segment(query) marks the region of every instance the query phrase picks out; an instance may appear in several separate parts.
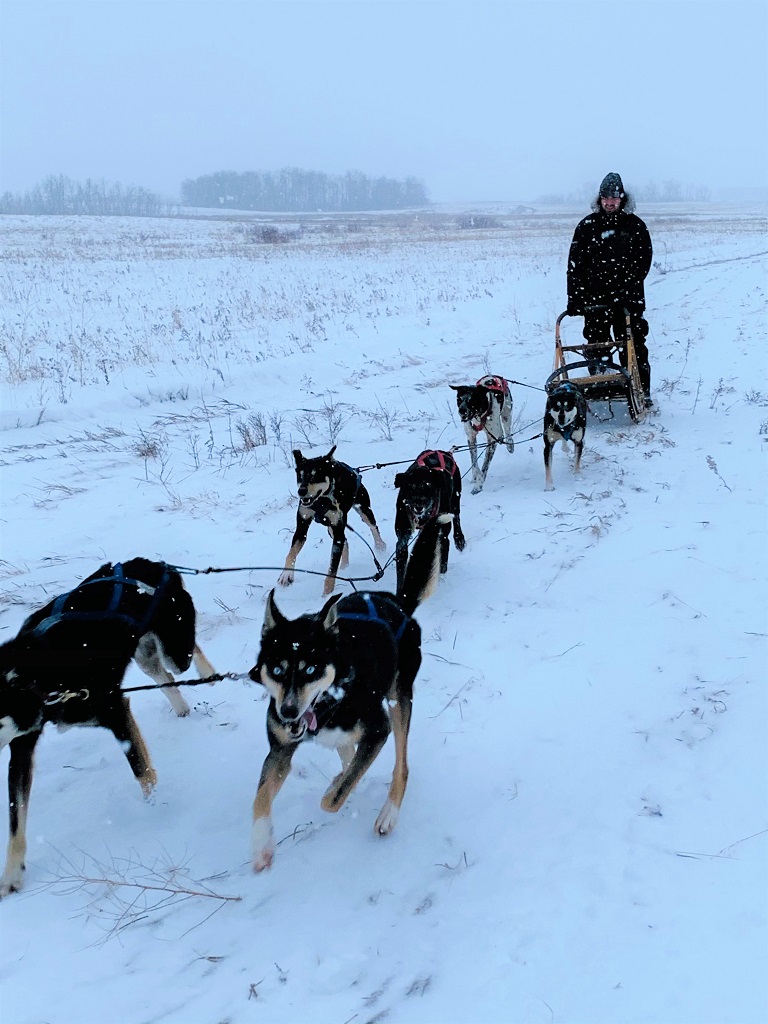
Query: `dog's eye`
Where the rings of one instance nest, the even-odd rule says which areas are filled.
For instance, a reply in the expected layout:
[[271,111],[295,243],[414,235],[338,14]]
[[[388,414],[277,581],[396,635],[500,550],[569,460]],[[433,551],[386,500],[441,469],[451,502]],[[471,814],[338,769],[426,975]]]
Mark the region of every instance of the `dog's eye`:
[[311,678],[313,676],[317,673],[317,667],[314,665],[306,665],[303,670],[304,675]]
[[285,675],[285,667],[281,664],[274,664],[269,670],[270,675],[274,678],[280,678]]

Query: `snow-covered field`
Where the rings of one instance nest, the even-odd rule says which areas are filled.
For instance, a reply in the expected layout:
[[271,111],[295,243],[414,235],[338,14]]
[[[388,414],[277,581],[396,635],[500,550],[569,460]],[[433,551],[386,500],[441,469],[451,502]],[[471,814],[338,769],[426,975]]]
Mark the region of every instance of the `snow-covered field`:
[[[319,455],[338,443],[338,457],[355,466],[410,461],[425,447],[465,444],[449,383],[472,383],[486,371],[514,380],[516,452],[498,451],[482,494],[465,489],[462,519],[468,543],[419,615],[425,639],[411,734],[411,777],[397,831],[382,841],[371,830],[392,772],[391,740],[338,817],[323,814],[318,802],[339,761],[331,750],[304,744],[273,810],[279,844],[273,869],[255,876],[248,861],[251,805],[266,747],[264,694],[255,685],[231,680],[186,691],[194,714],[179,721],[160,693],[138,692],[131,701],[160,777],[154,803],[146,803],[111,735],[99,730],[47,731],[38,747],[25,889],[0,903],[0,1019],[3,1024],[564,1024],[761,1024],[768,1019],[766,972],[768,882],[766,450],[768,422],[767,211],[703,206],[641,209],[656,247],[647,293],[655,411],[635,426],[620,406],[593,410],[580,479],[559,447],[554,458],[555,492],[544,492],[540,389],[552,367],[555,318],[565,305],[565,256],[580,210],[525,212],[483,209],[495,227],[457,226],[456,211],[285,222],[238,216],[159,221],[3,217],[0,299],[2,522],[0,640],[10,639],[26,615],[107,561],[144,556],[191,568],[267,567],[185,578],[199,612],[199,641],[219,672],[244,673],[255,662],[265,595],[276,584],[296,518],[292,448]],[[330,540],[315,526],[298,562],[297,583],[276,598],[288,616],[319,608]],[[394,552],[395,465],[364,474],[389,552]],[[349,575],[363,578],[375,570],[368,548],[353,534]],[[579,321],[567,320],[563,332],[579,341]],[[131,666],[125,686],[147,681]],[[393,565],[378,586],[395,589]]]

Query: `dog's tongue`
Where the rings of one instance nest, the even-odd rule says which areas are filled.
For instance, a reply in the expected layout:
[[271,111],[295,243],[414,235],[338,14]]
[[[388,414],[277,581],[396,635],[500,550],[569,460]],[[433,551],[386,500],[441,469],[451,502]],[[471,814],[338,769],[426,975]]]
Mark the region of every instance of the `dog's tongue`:
[[310,732],[314,732],[317,731],[317,720],[314,711],[310,708],[302,714],[302,719],[306,724]]

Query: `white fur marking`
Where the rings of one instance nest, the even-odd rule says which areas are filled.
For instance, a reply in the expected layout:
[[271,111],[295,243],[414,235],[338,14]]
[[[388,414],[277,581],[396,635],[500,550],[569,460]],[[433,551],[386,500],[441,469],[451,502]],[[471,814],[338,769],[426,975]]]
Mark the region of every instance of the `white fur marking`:
[[399,808],[394,805],[388,798],[378,816],[375,825],[375,831],[380,835],[388,835],[395,827],[399,818]]
[[14,720],[9,716],[4,716],[0,721],[0,749],[2,749],[14,739],[21,734]]
[[271,817],[266,816],[254,820],[251,832],[251,845],[254,871],[261,871],[271,866],[275,850],[275,844]]

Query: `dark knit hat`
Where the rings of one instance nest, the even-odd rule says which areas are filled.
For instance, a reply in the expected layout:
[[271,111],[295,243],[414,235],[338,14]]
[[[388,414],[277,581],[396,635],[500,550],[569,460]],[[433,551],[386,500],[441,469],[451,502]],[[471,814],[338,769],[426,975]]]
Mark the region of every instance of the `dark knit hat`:
[[615,172],[610,172],[605,176],[600,185],[599,194],[599,198],[621,198],[625,195],[622,180],[619,174]]

